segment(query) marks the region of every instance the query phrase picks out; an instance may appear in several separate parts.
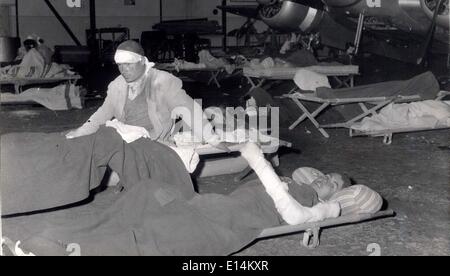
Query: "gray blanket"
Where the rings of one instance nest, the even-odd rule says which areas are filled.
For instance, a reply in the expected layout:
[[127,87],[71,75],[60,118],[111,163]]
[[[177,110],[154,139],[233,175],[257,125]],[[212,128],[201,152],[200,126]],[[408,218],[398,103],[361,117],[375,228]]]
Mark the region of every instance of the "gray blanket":
[[379,97],[388,97],[400,95],[403,96],[419,95],[422,100],[434,99],[440,90],[439,84],[432,72],[426,72],[408,80],[392,81],[372,84],[348,88],[338,89],[333,89],[321,87],[317,89],[316,93],[318,97],[325,99],[346,98]]
[[[2,168],[2,195],[4,210],[8,215],[46,209],[68,204],[84,199],[89,195],[89,190],[99,185],[107,164],[120,174],[126,189],[122,194],[114,196],[113,201],[102,209],[94,201],[84,206],[60,210],[56,220],[54,212],[40,213],[3,219],[4,234],[16,240],[20,239],[24,249],[39,255],[69,255],[68,244],[79,244],[82,255],[228,255],[237,251],[255,239],[263,229],[283,224],[272,201],[259,182],[247,183],[229,195],[210,194],[200,195],[195,193],[190,178],[178,156],[170,149],[160,144],[143,139],[130,144],[124,144],[119,136],[111,129],[102,128],[97,134],[69,141],[58,134],[9,134],[2,139],[2,161],[9,164]],[[291,184],[290,191],[299,202],[306,206],[317,204],[317,196],[311,188]]]
[[143,179],[150,178],[172,184],[187,198],[191,198],[195,195],[191,180],[181,161],[175,153],[159,143],[141,139],[131,144],[126,144],[112,128],[103,127],[96,134],[71,140],[67,140],[61,133],[33,133],[9,134],[1,137],[1,166],[0,177],[2,196],[2,215],[9,215],[43,210],[61,206],[81,201],[87,198],[91,190],[99,186],[108,166],[118,173],[120,177],[129,187]]

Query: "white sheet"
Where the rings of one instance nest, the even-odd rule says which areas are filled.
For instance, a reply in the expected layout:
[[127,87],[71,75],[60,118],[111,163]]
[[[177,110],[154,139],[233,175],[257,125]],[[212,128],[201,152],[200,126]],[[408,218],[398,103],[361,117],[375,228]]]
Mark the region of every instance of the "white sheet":
[[352,129],[364,132],[381,131],[389,129],[406,128],[433,128],[449,126],[450,128],[450,104],[446,102],[431,100],[424,101],[405,104],[391,104],[382,109],[377,115],[370,117],[365,117],[362,121],[351,126]]
[[[51,89],[43,88],[32,88],[27,90],[20,94],[4,93],[0,95],[2,103],[13,103],[30,102],[34,102],[38,103],[51,110],[59,111],[64,110],[68,110],[69,108],[66,97],[66,85],[60,85]],[[69,96],[71,107],[77,109],[83,109],[80,92],[80,88],[74,85],[70,85]]]

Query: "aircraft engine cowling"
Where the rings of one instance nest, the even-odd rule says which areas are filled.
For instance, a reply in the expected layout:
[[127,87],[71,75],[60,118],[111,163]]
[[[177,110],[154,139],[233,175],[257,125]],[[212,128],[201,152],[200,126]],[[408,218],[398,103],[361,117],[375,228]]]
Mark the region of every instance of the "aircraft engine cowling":
[[313,31],[315,27],[317,27],[323,18],[324,12],[292,1],[277,1],[270,5],[262,5],[260,11],[260,15],[263,21],[270,27],[274,29],[279,29],[285,31],[290,31],[294,32],[297,31],[308,32]]
[[[438,14],[437,21],[437,25],[443,28],[448,29],[449,29],[450,25],[449,4],[449,0],[446,0]],[[422,8],[427,15],[430,20],[432,20],[435,11],[437,6],[440,1],[441,0],[421,0],[421,4]]]
[[362,0],[326,0],[322,1],[325,2],[327,6],[334,7],[347,7],[353,5],[357,3]]
[[276,3],[277,2],[279,1],[277,0],[257,0],[258,3],[262,5],[272,5]]

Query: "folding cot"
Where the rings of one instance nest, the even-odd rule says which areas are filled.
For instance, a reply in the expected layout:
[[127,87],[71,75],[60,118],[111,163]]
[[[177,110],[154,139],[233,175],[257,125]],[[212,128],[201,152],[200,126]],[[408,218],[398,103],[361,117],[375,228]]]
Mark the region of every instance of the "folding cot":
[[15,89],[15,93],[18,94],[22,92],[24,86],[31,85],[53,84],[56,83],[65,83],[68,87],[72,84],[76,84],[77,81],[81,79],[81,76],[77,75],[72,75],[74,76],[57,77],[53,78],[10,78],[0,79],[0,86],[3,85],[14,85]]
[[282,67],[278,68],[260,69],[254,69],[246,66],[243,70],[243,74],[251,85],[252,89],[258,87],[262,86],[266,80],[293,80],[296,73],[301,69],[305,69],[331,77],[335,79],[338,83],[337,88],[344,87],[354,87],[354,76],[359,74],[359,67],[354,65],[315,65],[317,66],[312,66],[300,68],[296,67],[292,68],[286,68]]
[[[289,98],[296,104],[303,113],[288,129],[292,130],[305,120],[309,119],[324,137],[329,138],[329,134],[325,130],[325,128],[350,128],[355,123],[370,115],[376,115],[379,110],[392,103],[405,103],[433,99],[440,100],[448,94],[448,92],[440,91],[439,84],[434,76],[430,71],[405,81],[396,81],[374,84],[346,89],[336,89],[318,88],[316,92],[310,93],[302,93],[298,92],[284,95],[280,98]],[[322,125],[317,120],[317,116],[330,106],[347,105],[349,104],[357,104],[361,108],[362,112],[344,122]],[[313,111],[308,110],[303,102],[311,102],[320,105]],[[395,130],[390,130],[386,133],[391,133]],[[355,132],[351,135],[356,136]],[[405,130],[398,130],[400,132]]]
[[[341,226],[344,225],[355,224],[378,219],[395,216],[394,210],[385,210],[372,214],[358,214],[342,216],[332,219],[328,219],[323,221],[311,223],[306,223],[298,225],[286,225],[264,229],[257,238],[257,240],[290,234],[295,234],[304,232],[302,243],[303,246],[310,249],[314,249],[318,247],[320,242],[320,233],[321,229]],[[264,152],[270,156],[275,157],[279,146],[284,146],[291,147],[291,144],[280,140],[278,145],[275,146],[270,144],[265,145],[261,145]],[[201,156],[220,153],[224,152],[207,145],[197,148],[196,150]],[[235,178],[235,181],[240,181],[250,173],[251,169],[247,168]],[[233,153],[239,151],[243,144],[230,144],[230,149]],[[227,162],[225,158],[223,162]]]
[[213,83],[219,88],[221,88],[221,85],[218,79],[218,77],[221,73],[225,71],[224,67],[211,68],[213,67],[203,67],[199,66],[198,68],[181,68],[177,69],[173,64],[157,64],[156,68],[161,70],[170,71],[171,73],[188,72],[206,72],[210,74],[210,77],[207,83],[209,86]]
[[[324,137],[329,138],[329,135],[324,128],[349,128],[354,123],[371,114],[375,114],[377,111],[391,103],[394,103],[417,101],[421,99],[419,95],[405,96],[375,97],[345,98],[323,99],[310,94],[304,94],[296,92],[296,93],[285,95],[282,97],[292,99],[296,105],[300,108],[303,113],[289,128],[291,131],[306,119],[309,119]],[[326,125],[321,125],[316,119],[319,114],[330,106],[344,105],[346,104],[357,104],[362,108],[362,113],[355,117],[345,122]],[[317,109],[312,112],[308,110],[302,102],[303,101],[319,103],[320,105]],[[366,104],[370,104],[375,106],[369,107]]]
[[71,91],[73,88],[82,77],[78,75],[72,75],[74,76],[69,76],[49,78],[14,78],[0,79],[0,87],[3,85],[14,85],[15,91],[15,95],[0,97],[0,104],[22,104],[31,102],[35,102],[27,97],[22,98],[23,87],[31,85],[37,86],[44,85],[55,85],[64,84],[64,93],[65,103],[68,109],[75,107],[81,108],[83,105],[83,101],[81,98],[81,106],[78,106],[78,104],[72,102],[73,100],[71,93]]
[[298,225],[288,225],[271,228],[266,229],[261,232],[257,239],[262,239],[274,237],[283,235],[301,233],[299,232],[304,232],[302,243],[303,246],[310,249],[314,249],[318,247],[320,243],[320,230],[326,228],[342,226],[342,225],[355,224],[382,218],[391,217],[395,216],[395,212],[392,210],[384,210],[386,211],[381,211],[374,214],[358,214],[342,216],[334,219],[328,219],[323,221],[311,223],[307,223]]
[[[438,130],[450,128],[449,124],[437,124],[435,125],[411,126],[398,127],[394,128],[386,128],[379,130],[358,130],[351,126],[349,127],[350,137],[364,136],[379,137],[383,137],[383,143],[389,146],[392,142],[394,132],[395,133],[406,133],[423,131]],[[440,91],[437,96],[435,100],[440,101],[444,99],[445,97],[450,96],[450,92],[446,91]]]
[[[202,165],[200,170],[195,173],[196,176],[203,177],[214,176],[226,174],[231,174],[240,173],[235,178],[235,182],[238,182],[242,180],[251,173],[252,169],[249,167],[247,162],[244,158],[234,155],[234,153],[238,153],[242,147],[246,144],[246,142],[238,143],[232,143],[224,142],[230,152],[219,149],[207,144],[203,144],[199,145],[190,143],[177,145],[177,148],[188,150],[192,149],[201,157]],[[262,150],[268,160],[276,167],[280,166],[278,152],[280,147],[292,147],[291,143],[278,138],[259,133],[258,139]],[[214,156],[214,159],[209,158]]]

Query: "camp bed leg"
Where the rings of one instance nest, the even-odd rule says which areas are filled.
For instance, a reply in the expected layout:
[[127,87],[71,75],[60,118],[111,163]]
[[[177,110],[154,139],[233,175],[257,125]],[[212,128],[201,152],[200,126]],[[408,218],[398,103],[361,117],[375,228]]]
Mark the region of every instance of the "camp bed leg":
[[302,245],[307,248],[310,249],[316,249],[320,244],[320,228],[318,227],[315,228],[306,230],[303,237]]
[[15,93],[16,94],[20,94],[22,91],[22,86],[20,84],[16,84],[14,85]]
[[370,109],[367,109],[364,105],[364,108],[360,105],[363,110],[363,113],[356,117],[350,120],[343,124],[344,125],[349,126],[358,121],[359,120],[364,118],[370,114],[375,114],[376,112],[390,103],[393,102],[393,99],[385,101],[384,101],[378,104],[374,107]]
[[312,122],[319,131],[324,137],[328,138],[330,137],[328,133],[324,130],[316,120],[315,117],[319,115],[322,111],[330,105],[331,104],[327,102],[322,104],[317,110],[312,113],[310,113],[307,109],[298,99],[294,98],[292,98],[292,99],[303,112],[304,114],[295,122],[288,129],[292,130],[296,127],[303,121],[307,118]]
[[387,133],[389,134],[385,134],[383,138],[383,143],[386,145],[391,145],[392,143],[393,134],[391,133]]
[[218,76],[221,72],[221,71],[217,70],[219,71],[211,71],[211,77],[208,82],[208,86],[209,85],[213,82],[217,85],[218,88],[221,88],[221,86],[217,78]]

